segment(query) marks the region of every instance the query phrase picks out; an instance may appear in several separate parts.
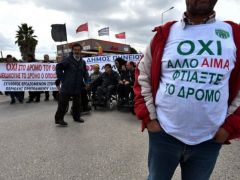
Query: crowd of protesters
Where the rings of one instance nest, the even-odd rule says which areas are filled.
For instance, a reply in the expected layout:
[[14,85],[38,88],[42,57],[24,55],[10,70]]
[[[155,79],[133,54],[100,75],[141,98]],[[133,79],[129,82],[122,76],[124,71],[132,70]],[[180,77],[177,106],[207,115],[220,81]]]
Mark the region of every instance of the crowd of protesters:
[[[89,75],[87,71],[87,79],[84,80],[84,84],[82,84],[81,93],[80,107],[77,107],[82,115],[89,113],[91,109],[89,105],[92,98],[91,96],[97,93],[104,94],[104,92],[109,93],[106,89],[111,88],[113,84],[116,85],[114,91],[116,90],[118,94],[119,100],[121,104],[127,103],[129,97],[128,95],[132,89],[134,81],[134,74],[135,66],[134,62],[130,61],[126,61],[120,58],[116,58],[115,63],[116,71],[114,71],[111,64],[106,64],[104,68],[106,72],[101,72],[99,64],[95,64],[92,68],[93,72]],[[42,92],[40,91],[29,91],[28,93],[24,92],[1,92],[0,95],[4,94],[10,97],[10,104],[12,105],[18,102],[23,104],[25,99],[25,103],[39,103],[41,100],[41,96],[44,97],[44,101],[48,101],[52,99],[59,102],[60,93],[59,92],[61,88],[62,84],[61,80],[58,78],[55,82],[58,91],[49,92],[49,91]],[[55,60],[50,60],[48,54],[43,55],[43,61],[39,61],[35,59],[35,58],[32,54],[28,54],[26,62],[29,63],[57,63],[58,66],[64,60],[61,56],[57,56]],[[10,63],[14,62],[21,63],[9,54],[7,56],[3,63]],[[72,97],[69,97],[69,101],[73,99]],[[73,108],[71,108],[71,113],[73,113]],[[118,82],[112,82],[116,80]],[[114,74],[114,76],[111,75]]]

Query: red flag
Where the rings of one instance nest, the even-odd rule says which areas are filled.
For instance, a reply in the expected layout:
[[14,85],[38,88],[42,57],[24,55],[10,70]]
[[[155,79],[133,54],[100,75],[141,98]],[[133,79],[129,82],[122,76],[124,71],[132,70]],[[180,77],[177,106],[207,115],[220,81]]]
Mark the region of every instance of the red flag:
[[125,32],[121,32],[123,33],[115,34],[115,36],[116,38],[121,39],[126,39],[126,37]]
[[82,24],[76,29],[76,33],[86,31],[88,31],[88,23],[84,23],[86,24]]

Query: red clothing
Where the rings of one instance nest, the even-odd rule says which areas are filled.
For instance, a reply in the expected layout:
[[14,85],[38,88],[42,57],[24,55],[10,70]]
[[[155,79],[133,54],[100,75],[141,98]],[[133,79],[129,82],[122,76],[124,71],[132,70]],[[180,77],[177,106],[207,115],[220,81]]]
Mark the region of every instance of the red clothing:
[[[155,104],[156,95],[159,85],[161,74],[161,61],[165,45],[168,38],[171,26],[176,22],[169,22],[163,26],[159,26],[153,30],[157,32],[153,39],[151,43],[151,54],[152,58],[151,65],[151,82],[150,82],[152,94],[153,99]],[[229,82],[229,96],[228,105],[230,105],[237,95],[240,89],[240,25],[227,21],[232,26],[234,37],[235,44],[237,48],[237,56],[235,66],[231,74]],[[135,77],[136,75],[136,80],[134,85],[135,99],[135,112],[137,116],[142,122],[143,131],[147,124],[151,119],[149,115],[150,114],[144,99],[142,92],[141,86],[138,82],[139,73],[140,73],[138,68],[136,68]],[[222,127],[227,130],[230,134],[228,140],[240,137],[240,107],[238,107],[236,111],[232,114],[227,117]]]

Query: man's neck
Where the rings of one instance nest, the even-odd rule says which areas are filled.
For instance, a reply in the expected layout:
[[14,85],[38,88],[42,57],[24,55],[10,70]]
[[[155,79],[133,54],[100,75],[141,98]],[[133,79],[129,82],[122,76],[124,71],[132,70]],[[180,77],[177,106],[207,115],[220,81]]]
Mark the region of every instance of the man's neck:
[[73,54],[73,56],[76,61],[80,61],[81,59],[81,57],[75,56]]
[[214,11],[206,15],[192,15],[191,13],[187,12],[186,11],[187,18],[189,18],[192,23],[196,24],[200,24],[204,21],[210,16],[215,13]]

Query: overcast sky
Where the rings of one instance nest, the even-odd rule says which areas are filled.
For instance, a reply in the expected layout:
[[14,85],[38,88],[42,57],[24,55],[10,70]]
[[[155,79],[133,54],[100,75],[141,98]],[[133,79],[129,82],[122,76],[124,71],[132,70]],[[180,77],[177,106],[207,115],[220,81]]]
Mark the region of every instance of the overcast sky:
[[[76,28],[81,24],[89,22],[90,38],[97,38],[105,40],[109,40],[109,37],[98,37],[96,32],[100,29],[106,27],[110,27],[110,39],[111,41],[124,43],[124,40],[119,40],[114,38],[114,34],[126,31],[128,45],[129,44],[139,51],[143,51],[153,35],[151,31],[153,27],[161,24],[161,13],[174,5],[174,9],[164,14],[164,22],[171,20],[180,20],[183,12],[185,11],[185,0],[101,0],[103,1],[95,0],[23,0],[0,0],[0,51],[2,51],[4,57],[9,53],[13,55],[17,58],[21,58],[17,45],[15,45],[15,36],[19,26],[22,22],[32,26],[38,38],[38,43],[36,51],[36,59],[42,59],[43,54],[49,54],[52,59],[55,58],[56,52],[56,45],[59,44],[54,42],[51,37],[51,24],[61,24],[66,23],[69,42],[86,39],[88,38],[88,33],[76,33]],[[215,8],[217,14],[217,18],[221,20],[230,20],[240,23],[240,5],[239,0],[219,0]]]

